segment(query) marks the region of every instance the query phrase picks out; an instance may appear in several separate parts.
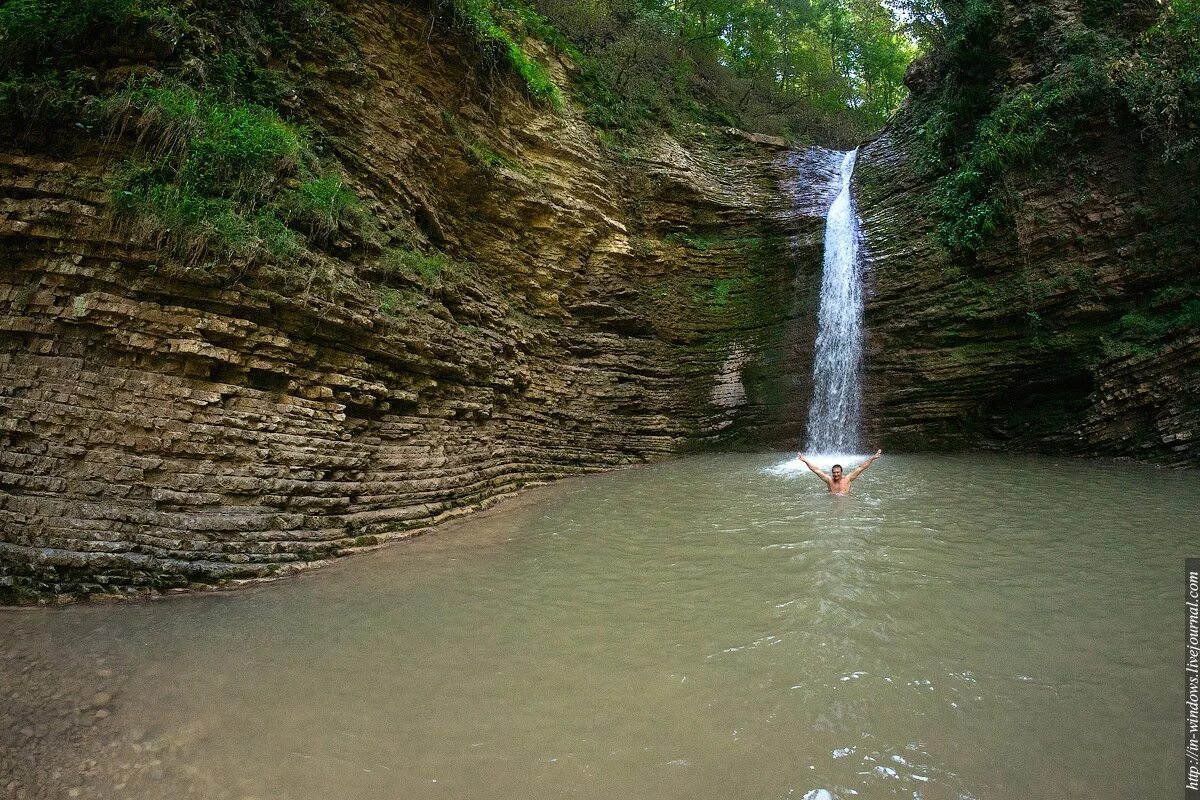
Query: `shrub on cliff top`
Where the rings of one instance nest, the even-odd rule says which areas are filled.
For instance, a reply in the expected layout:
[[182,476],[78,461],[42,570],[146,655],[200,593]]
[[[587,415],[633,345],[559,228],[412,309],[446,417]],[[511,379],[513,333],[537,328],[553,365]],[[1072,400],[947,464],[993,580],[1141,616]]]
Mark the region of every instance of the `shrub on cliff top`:
[[1144,133],[1162,145],[1165,160],[1179,162],[1192,158],[1200,147],[1200,65],[1200,0],[1174,0],[1167,7],[1160,21],[1143,36],[1136,51],[1114,65],[1122,94],[1144,126]]
[[[1005,87],[1006,56],[1015,46],[1003,39],[1004,6],[997,0],[958,0],[946,4],[948,19],[944,43],[932,54],[940,79],[936,93],[916,100],[923,121],[916,131],[913,164],[924,177],[936,180],[931,195],[942,241],[952,249],[971,253],[981,247],[992,233],[1007,226],[1014,200],[1005,189],[1006,178],[1018,170],[1035,168],[1071,148],[1077,133],[1090,123],[1135,118],[1143,123],[1143,138],[1159,147],[1163,159],[1194,171],[1192,155],[1200,143],[1200,0],[1172,0],[1163,6],[1158,23],[1139,37],[1129,33],[1116,13],[1124,4],[1101,0],[1086,3],[1081,21],[1057,22],[1046,6],[1032,6],[1014,30],[1025,68],[1035,71],[1020,87]],[[1200,205],[1200,193],[1186,180],[1193,205]]]
[[[39,147],[47,133],[97,131],[126,156],[113,177],[114,206],[128,227],[191,265],[209,257],[296,262],[306,249],[327,246],[339,230],[351,230],[358,241],[369,230],[370,221],[340,175],[320,159],[311,131],[281,115],[282,108],[295,108],[296,82],[274,67],[301,51],[353,58],[354,45],[346,25],[324,0],[277,0],[264,4],[229,0],[12,0],[0,6],[0,129]],[[134,78],[115,85],[107,77],[141,59]]]
[[941,238],[952,248],[972,251],[978,249],[990,234],[1006,223],[1010,201],[1004,192],[1004,178],[1010,171],[1040,163],[1055,153],[1094,107],[1106,105],[1113,86],[1091,55],[1079,54],[1030,89],[1022,88],[1003,94],[993,107],[977,124],[973,138],[957,152],[957,167],[936,182],[931,195],[938,207]]
[[[476,40],[492,55],[500,58],[519,75],[529,96],[556,109],[562,109],[563,99],[561,91],[546,69],[526,53],[518,39],[524,38],[526,24],[540,25],[543,35],[550,29],[535,12],[515,0],[453,0],[454,17],[470,31]],[[508,25],[501,23],[502,18]]]
[[1068,148],[1088,121],[1112,112],[1119,93],[1111,75],[1111,64],[1131,46],[1128,38],[1072,23],[1052,27],[1047,16],[1031,13],[1023,25],[1034,25],[1041,33],[1026,40],[1021,26],[1016,35],[1033,49],[1023,57],[1042,71],[1022,86],[1005,87],[1003,49],[995,38],[1003,23],[1003,7],[995,0],[968,0],[951,20],[946,45],[934,56],[943,73],[938,93],[920,100],[924,121],[917,131],[914,163],[925,177],[936,179],[931,194],[942,243],[954,250],[969,252],[979,249],[992,233],[1008,225],[1014,200],[1005,188],[1007,177],[1017,170],[1037,167]]

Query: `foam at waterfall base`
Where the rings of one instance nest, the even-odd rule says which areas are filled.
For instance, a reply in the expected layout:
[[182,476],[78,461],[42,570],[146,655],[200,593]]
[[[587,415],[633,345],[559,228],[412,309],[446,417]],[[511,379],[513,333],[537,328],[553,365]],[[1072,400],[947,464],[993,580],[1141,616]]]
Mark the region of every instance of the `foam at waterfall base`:
[[[830,453],[817,454],[805,453],[806,457],[820,469],[827,471],[835,464],[841,464],[846,472],[868,459],[870,454]],[[764,468],[765,473],[777,475],[790,475],[808,471],[808,468],[797,456],[772,467]]]

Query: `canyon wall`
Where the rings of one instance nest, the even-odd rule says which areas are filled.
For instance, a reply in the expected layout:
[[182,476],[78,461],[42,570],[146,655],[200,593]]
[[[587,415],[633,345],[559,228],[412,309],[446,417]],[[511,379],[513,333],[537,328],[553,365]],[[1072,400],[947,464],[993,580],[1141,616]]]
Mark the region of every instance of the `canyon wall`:
[[[343,5],[360,47],[352,61],[319,55],[287,65],[307,87],[292,102],[380,229],[403,244],[452,256],[425,277],[390,272],[376,245],[343,230],[283,279],[233,258],[209,266],[174,257],[115,214],[111,185],[128,140],[75,124],[0,151],[0,460],[0,602],[173,590],[279,575],[415,533],[537,481],[645,462],[694,449],[794,445],[804,431],[825,211],[836,185],[838,158],[736,130],[695,126],[621,145],[605,139],[569,101],[561,110],[535,103],[473,48],[414,7],[354,0]],[[1011,167],[1003,177],[1013,218],[968,257],[939,241],[932,178],[917,166],[925,126],[936,111],[937,74],[913,71],[913,102],[860,153],[855,183],[868,253],[867,441],[889,450],[986,448],[1113,456],[1193,466],[1200,455],[1200,336],[1193,325],[1159,326],[1150,344],[1120,341],[1131,317],[1185,301],[1195,274],[1195,216],[1162,212],[1179,179],[1124,121],[1095,115],[1048,160]],[[577,69],[568,58],[532,40],[525,45],[564,87]],[[1009,87],[1037,79],[1018,46],[1001,34]],[[135,44],[95,80],[111,83],[155,68],[139,63]],[[1009,29],[1036,4],[1006,3]],[[1055,6],[1067,25],[1079,9]]]
[[[1036,160],[1008,168],[1000,178],[1011,217],[974,253],[957,252],[940,241],[931,195],[935,182],[918,167],[923,137],[943,109],[936,64],[918,62],[910,72],[911,101],[879,137],[863,146],[856,183],[869,251],[867,394],[869,424],[887,449],[992,448],[1081,455],[1125,456],[1167,464],[1194,466],[1200,459],[1200,333],[1194,324],[1165,325],[1160,339],[1134,347],[1119,339],[1132,320],[1171,318],[1167,312],[1194,298],[1200,226],[1180,198],[1194,187],[1185,169],[1163,163],[1130,114],[1098,105],[1078,112],[1083,119],[1050,118]],[[1054,4],[1054,26],[1031,46],[1019,31],[1041,4],[1009,1],[991,46],[1002,66],[992,91],[1037,97],[1039,75],[1061,74],[1065,66],[1035,52],[1057,29],[1080,37],[1081,3]],[[1147,23],[1143,15],[1109,36],[1132,36]]]
[[[819,270],[824,161],[812,158],[813,177],[796,182],[806,157],[764,137],[703,127],[622,153],[604,147],[574,109],[543,109],[503,82],[481,91],[476,58],[452,37],[430,30],[423,14],[388,3],[350,4],[369,80],[339,64],[305,64],[313,87],[302,101],[380,225],[418,221],[418,232],[461,263],[421,292],[398,289],[348,263],[324,267],[346,277],[334,297],[239,279],[236,268],[215,273],[172,262],[115,223],[104,181],[115,160],[100,138],[69,132],[51,149],[16,148],[0,154],[0,332],[0,595],[9,601],[108,592],[146,592],[276,575],[418,531],[534,482],[637,463],[695,448],[783,441],[798,435],[811,330],[806,323]],[[539,55],[564,82],[571,64],[546,51]]]

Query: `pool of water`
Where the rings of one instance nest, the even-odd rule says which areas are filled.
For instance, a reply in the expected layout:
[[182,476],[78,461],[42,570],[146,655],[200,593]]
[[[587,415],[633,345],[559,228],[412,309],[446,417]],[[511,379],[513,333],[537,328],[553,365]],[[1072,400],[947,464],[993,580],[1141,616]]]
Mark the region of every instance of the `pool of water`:
[[0,667],[10,700],[0,715],[0,745],[15,776],[11,796],[267,798],[885,798],[1139,798],[1176,796],[1181,774],[1181,562],[1200,527],[1200,475],[1136,466],[997,456],[885,456],[858,480],[850,497],[830,497],[816,478],[788,466],[784,454],[706,456],[561,482],[437,532],[286,581],[236,592],[112,606],[91,606],[0,612]]

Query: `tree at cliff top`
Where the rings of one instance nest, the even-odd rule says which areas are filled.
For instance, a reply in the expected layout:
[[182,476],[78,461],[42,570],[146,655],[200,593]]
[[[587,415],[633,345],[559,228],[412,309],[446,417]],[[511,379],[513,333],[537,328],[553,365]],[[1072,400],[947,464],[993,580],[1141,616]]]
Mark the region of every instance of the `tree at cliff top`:
[[[976,251],[995,233],[1008,227],[1014,198],[1006,191],[1004,177],[1017,170],[1037,167],[1072,149],[1082,133],[1100,122],[1135,130],[1161,160],[1193,174],[1200,112],[1200,4],[1195,0],[1171,0],[1167,3],[1082,0],[1076,13],[1060,19],[1048,3],[1007,4],[998,0],[944,0],[932,15],[925,0],[908,0],[923,10],[921,31],[930,50],[911,78],[915,85],[913,118],[918,121],[915,164],[923,177],[936,180],[932,194],[944,244],[962,255]],[[1197,207],[1200,197],[1189,182],[1178,199]]]
[[[604,128],[628,133],[687,119],[736,125],[758,131],[782,133],[847,145],[881,126],[904,98],[903,73],[916,53],[916,47],[886,3],[874,0],[608,0],[532,0],[535,7],[582,52],[581,94],[592,120]],[[497,0],[502,6],[515,7],[520,0]]]

